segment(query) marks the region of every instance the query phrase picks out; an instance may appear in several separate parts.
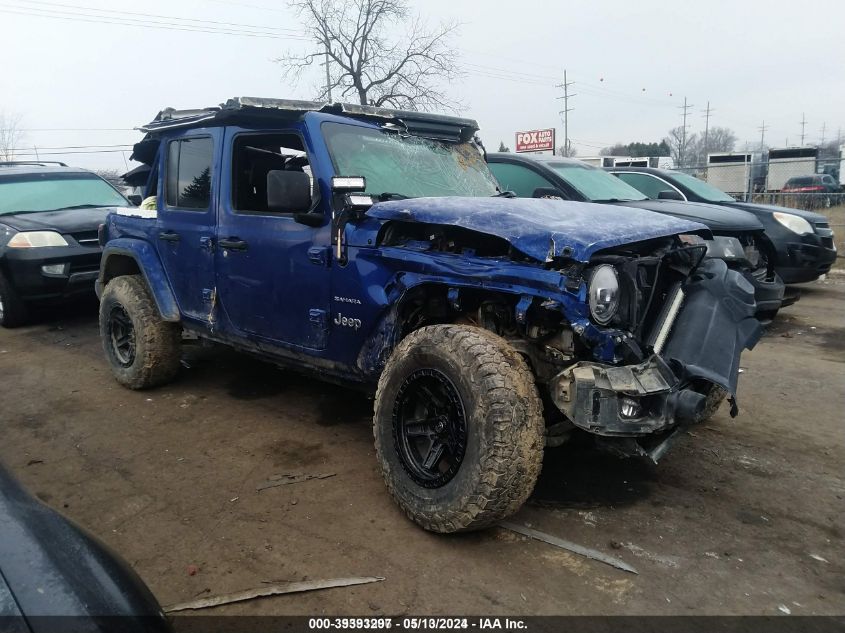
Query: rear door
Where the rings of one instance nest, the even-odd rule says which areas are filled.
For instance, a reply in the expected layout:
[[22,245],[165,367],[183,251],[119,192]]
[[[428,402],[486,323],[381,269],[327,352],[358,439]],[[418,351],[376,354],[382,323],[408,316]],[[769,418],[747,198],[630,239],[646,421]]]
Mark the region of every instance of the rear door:
[[168,278],[173,289],[183,317],[209,321],[214,303],[213,239],[216,221],[217,194],[219,179],[219,152],[214,151],[223,132],[218,127],[205,130],[190,130],[165,142],[160,150],[159,172],[162,176],[159,181],[156,244]]

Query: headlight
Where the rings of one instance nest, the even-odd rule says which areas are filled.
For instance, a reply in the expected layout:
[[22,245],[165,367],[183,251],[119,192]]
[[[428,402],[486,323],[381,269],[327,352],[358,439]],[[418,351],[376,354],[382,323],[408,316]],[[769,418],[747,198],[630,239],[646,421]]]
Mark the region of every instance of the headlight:
[[11,248],[31,248],[44,247],[67,246],[68,244],[64,237],[56,231],[25,231],[15,234],[6,245]]
[[706,254],[706,258],[712,258],[730,260],[743,260],[747,258],[742,244],[737,238],[722,236],[714,236],[713,240],[706,240],[707,249]]
[[791,231],[800,235],[814,233],[813,227],[811,225],[808,221],[801,217],[793,214],[780,212],[774,212],[773,215],[775,220]]
[[590,313],[594,321],[603,325],[608,324],[618,310],[620,294],[620,287],[617,273],[614,267],[610,265],[604,264],[593,269],[588,286],[588,293]]

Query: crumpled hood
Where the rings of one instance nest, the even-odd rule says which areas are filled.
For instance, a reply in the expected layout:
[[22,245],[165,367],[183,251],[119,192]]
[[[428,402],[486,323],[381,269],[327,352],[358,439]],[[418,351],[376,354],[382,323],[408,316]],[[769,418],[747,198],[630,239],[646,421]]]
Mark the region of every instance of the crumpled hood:
[[714,233],[727,232],[763,231],[763,226],[757,218],[749,212],[714,204],[683,201],[665,200],[655,200],[651,200],[619,202],[621,204],[667,214],[703,223],[709,227]]
[[707,231],[702,224],[648,211],[611,205],[544,199],[457,197],[417,198],[376,203],[367,212],[367,216],[379,219],[456,226],[505,239],[521,252],[540,261],[548,261],[553,257],[563,256],[586,263],[592,254],[603,249],[674,234]]

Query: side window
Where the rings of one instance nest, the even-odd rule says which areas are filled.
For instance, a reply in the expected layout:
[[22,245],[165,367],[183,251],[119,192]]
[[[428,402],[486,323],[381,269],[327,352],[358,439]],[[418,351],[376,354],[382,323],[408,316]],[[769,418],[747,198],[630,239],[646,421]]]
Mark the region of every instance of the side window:
[[307,174],[311,182],[312,200],[315,199],[314,181],[306,152],[301,138],[295,134],[276,134],[243,134],[236,137],[233,144],[232,208],[235,212],[266,214],[279,214],[268,208],[267,187],[267,177],[269,172],[274,170],[300,172]]
[[206,210],[210,207],[211,187],[211,174],[214,144],[210,137],[199,137],[172,141],[168,144],[166,169],[165,192],[166,203],[168,207],[187,209]]
[[516,193],[520,197],[531,198],[536,188],[553,188],[556,186],[545,178],[532,170],[524,166],[507,163],[491,163],[488,165],[501,186],[502,190],[510,190]]
[[613,174],[624,182],[630,185],[651,199],[657,199],[659,192],[674,189],[671,185],[657,178],[650,175],[638,173],[617,172]]

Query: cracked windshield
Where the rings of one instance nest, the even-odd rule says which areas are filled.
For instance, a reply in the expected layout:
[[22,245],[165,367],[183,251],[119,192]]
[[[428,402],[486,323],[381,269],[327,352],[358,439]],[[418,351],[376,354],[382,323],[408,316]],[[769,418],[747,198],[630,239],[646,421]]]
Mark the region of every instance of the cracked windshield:
[[326,123],[322,127],[337,175],[348,176],[365,176],[368,194],[383,197],[492,196],[498,193],[497,184],[478,149],[470,143],[453,143],[406,135],[391,131],[332,123]]

